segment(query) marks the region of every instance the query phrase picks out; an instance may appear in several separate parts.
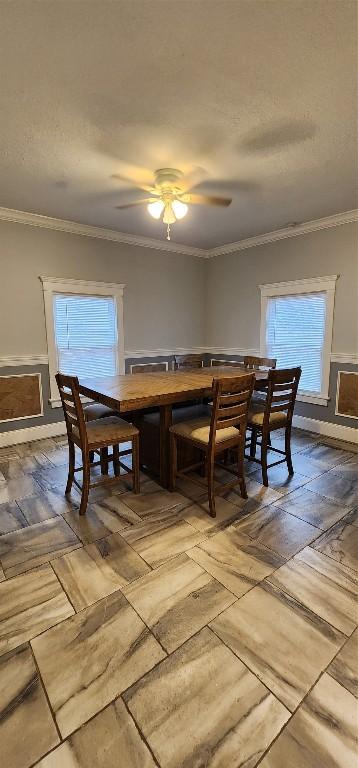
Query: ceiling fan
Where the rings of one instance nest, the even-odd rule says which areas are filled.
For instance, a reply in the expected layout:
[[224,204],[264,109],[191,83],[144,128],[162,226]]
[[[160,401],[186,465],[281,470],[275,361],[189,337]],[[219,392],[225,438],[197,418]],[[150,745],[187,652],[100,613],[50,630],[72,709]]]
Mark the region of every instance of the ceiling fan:
[[[151,196],[115,207],[120,210],[147,204],[147,210],[153,218],[158,219],[162,217],[163,223],[167,225],[167,239],[170,240],[170,225],[184,217],[188,211],[188,205],[195,204],[227,207],[232,202],[231,198],[218,197],[209,195],[193,193],[189,190],[199,182],[193,176],[185,177],[180,170],[172,168],[165,168],[155,171],[153,185],[140,184],[130,181]],[[114,174],[114,178],[124,179],[120,174]]]

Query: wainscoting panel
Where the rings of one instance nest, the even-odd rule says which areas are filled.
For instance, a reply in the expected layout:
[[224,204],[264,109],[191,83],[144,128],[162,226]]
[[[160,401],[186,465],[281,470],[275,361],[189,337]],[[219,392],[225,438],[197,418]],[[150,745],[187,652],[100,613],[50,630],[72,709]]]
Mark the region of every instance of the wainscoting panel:
[[41,379],[41,373],[24,374],[0,376],[0,422],[5,422],[26,419],[30,417],[37,417],[43,415],[43,409]]
[[335,415],[346,416],[353,418],[358,419],[358,372],[339,371],[337,379],[337,394]]

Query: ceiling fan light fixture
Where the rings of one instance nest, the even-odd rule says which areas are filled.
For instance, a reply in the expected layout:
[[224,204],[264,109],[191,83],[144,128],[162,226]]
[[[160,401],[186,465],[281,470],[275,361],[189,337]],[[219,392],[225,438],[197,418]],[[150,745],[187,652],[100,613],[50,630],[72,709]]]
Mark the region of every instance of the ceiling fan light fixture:
[[147,204],[147,209],[150,215],[155,219],[159,220],[165,207],[164,202],[160,200]]
[[176,199],[172,201],[172,208],[176,219],[179,220],[183,218],[187,214],[188,210],[188,206],[184,203]]
[[164,209],[163,218],[163,223],[169,225],[175,223],[176,219],[176,217],[172,206],[172,202],[167,202],[165,205]]

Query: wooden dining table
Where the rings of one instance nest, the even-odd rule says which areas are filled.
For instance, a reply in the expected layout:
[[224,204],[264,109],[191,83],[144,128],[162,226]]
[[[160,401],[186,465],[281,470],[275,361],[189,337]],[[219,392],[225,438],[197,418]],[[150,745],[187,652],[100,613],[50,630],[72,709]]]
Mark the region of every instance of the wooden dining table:
[[197,369],[133,374],[126,374],[109,377],[79,378],[80,393],[93,400],[108,406],[120,414],[126,414],[143,411],[154,406],[159,409],[159,481],[164,488],[169,486],[169,430],[172,423],[172,407],[176,404],[200,400],[211,395],[213,378],[238,377],[253,372],[256,378],[256,386],[258,390],[267,379],[268,372],[259,370],[249,371],[243,367],[217,366]]

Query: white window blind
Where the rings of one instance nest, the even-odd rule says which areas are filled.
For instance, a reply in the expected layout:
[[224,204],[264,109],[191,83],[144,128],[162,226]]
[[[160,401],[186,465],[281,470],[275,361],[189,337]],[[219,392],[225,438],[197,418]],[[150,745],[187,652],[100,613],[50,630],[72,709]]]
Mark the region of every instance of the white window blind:
[[54,294],[53,300],[55,339],[59,371],[66,374],[85,377],[115,375],[118,371],[118,349],[116,303],[115,299],[111,297],[84,295],[74,295]]
[[325,292],[272,297],[268,298],[266,324],[266,350],[269,357],[277,358],[277,368],[302,366],[302,373],[300,384],[300,392],[320,393],[322,388],[323,357],[326,321],[326,304],[327,296]]

